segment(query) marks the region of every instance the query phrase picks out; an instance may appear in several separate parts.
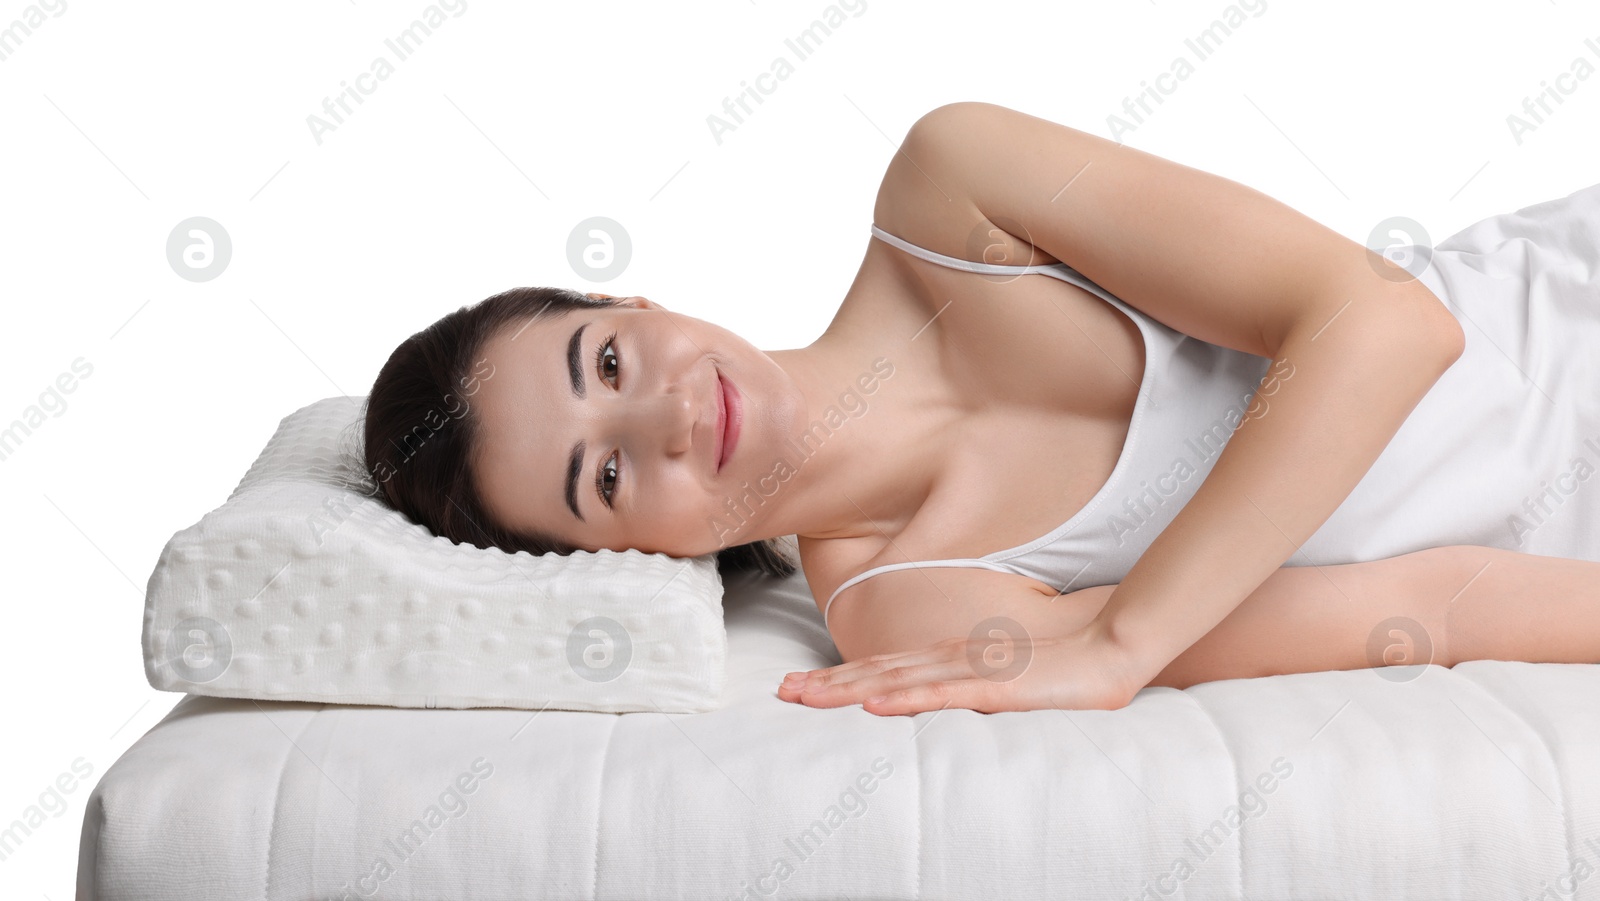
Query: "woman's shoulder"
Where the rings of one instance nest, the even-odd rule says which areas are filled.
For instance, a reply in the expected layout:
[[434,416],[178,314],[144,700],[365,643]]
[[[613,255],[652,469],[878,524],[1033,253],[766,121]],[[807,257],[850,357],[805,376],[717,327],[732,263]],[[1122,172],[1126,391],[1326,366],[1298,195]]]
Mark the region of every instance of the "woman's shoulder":
[[969,153],[952,152],[952,137],[986,123],[1024,114],[992,104],[960,101],[932,109],[915,122],[889,160],[875,198],[872,222],[888,233],[930,251],[973,262],[1011,262],[1047,265],[1060,261],[1018,235],[1025,230],[1017,223],[989,218],[974,203],[969,189],[974,182],[973,167],[982,164]]
[[878,549],[860,538],[840,538],[820,539],[797,536],[798,558],[807,583],[813,593],[820,613],[827,601],[840,586],[852,576],[871,567]]

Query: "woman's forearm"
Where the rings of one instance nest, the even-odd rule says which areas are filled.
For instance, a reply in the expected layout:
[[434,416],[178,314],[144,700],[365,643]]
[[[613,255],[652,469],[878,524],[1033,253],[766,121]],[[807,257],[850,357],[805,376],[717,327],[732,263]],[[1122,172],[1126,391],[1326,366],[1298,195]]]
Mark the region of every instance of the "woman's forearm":
[[1498,548],[1475,546],[1451,546],[1446,578],[1434,590],[1446,605],[1439,619],[1442,635],[1440,654],[1448,665],[1470,660],[1501,660],[1562,663],[1600,663],[1600,562],[1528,554]]
[[1423,396],[1460,354],[1459,332],[1452,338],[1436,317],[1449,314],[1426,288],[1414,283],[1378,288],[1366,281],[1346,294],[1347,306],[1324,307],[1316,319],[1307,317],[1285,335],[1268,378],[1276,379],[1275,390],[1267,396],[1265,380],[1251,413],[1239,424],[1202,485],[1124,577],[1098,617],[1098,625],[1152,677],[1225,618],[1319,528],[1359,482]]
[[[1215,628],[1177,656],[1148,685],[1181,688],[1208,681],[1309,672],[1423,664],[1449,667],[1466,660],[1509,660],[1568,663],[1600,663],[1600,562],[1540,556],[1483,546],[1444,546],[1367,562],[1312,566],[1286,566],[1275,571]],[[1067,596],[1101,610],[1114,586],[1097,586]]]

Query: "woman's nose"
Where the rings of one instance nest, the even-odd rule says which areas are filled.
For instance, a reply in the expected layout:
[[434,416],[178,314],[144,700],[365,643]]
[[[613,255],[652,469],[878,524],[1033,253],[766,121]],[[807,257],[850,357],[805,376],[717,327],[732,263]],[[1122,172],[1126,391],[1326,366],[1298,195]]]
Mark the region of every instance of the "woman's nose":
[[683,386],[675,386],[655,393],[636,404],[622,404],[629,409],[625,415],[634,418],[634,428],[627,430],[636,436],[660,443],[661,452],[668,455],[679,455],[691,450],[697,414],[697,409],[692,392]]

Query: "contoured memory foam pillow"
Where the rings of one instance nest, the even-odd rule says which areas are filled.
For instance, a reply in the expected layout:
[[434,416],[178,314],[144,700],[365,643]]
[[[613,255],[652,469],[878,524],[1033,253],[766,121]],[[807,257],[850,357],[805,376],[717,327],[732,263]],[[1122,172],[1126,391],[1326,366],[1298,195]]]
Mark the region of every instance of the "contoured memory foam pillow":
[[360,446],[364,397],[329,397],[289,414],[224,504],[168,541],[148,582],[143,632],[146,677],[156,689],[226,697],[412,707],[502,707],[613,712],[701,712],[720,708],[726,653],[721,580],[713,555],[685,559],[636,551],[537,556],[453,543],[391,508],[378,497]]

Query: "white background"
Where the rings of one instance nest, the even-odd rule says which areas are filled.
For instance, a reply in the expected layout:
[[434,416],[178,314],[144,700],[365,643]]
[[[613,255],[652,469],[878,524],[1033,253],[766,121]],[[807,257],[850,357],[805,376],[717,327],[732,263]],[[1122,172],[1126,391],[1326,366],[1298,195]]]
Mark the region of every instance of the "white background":
[[[1363,244],[1378,221],[1401,214],[1422,223],[1434,244],[1481,218],[1563,196],[1596,182],[1600,76],[1565,81],[1564,103],[1518,143],[1506,120],[1582,57],[1600,68],[1600,12],[1572,1],[1263,4],[1202,63],[1185,44],[1228,7],[1222,2],[912,4],[867,0],[718,144],[706,120],[781,55],[827,4],[745,0],[692,4],[465,4],[318,144],[306,119],[370,65],[425,7],[425,3],[124,4],[70,0],[0,60],[0,429],[19,416],[80,356],[94,368],[54,415],[0,461],[0,529],[7,619],[0,640],[5,707],[0,725],[0,831],[25,812],[81,756],[94,771],[0,866],[0,896],[70,899],[85,801],[104,771],[180,698],[147,686],[139,643],[146,581],[166,540],[223,502],[285,414],[331,394],[363,395],[395,344],[447,312],[512,286],[549,284],[647,297],[729,328],[766,350],[805,346],[828,325],[864,254],[877,183],[898,142],[921,113],[955,100],[987,100],[1109,138],[1108,116],[1185,56],[1196,70],[1122,140],[1140,149],[1246,183]],[[595,284],[569,266],[565,242],[575,223],[597,214],[618,220],[632,236],[633,258],[621,278]],[[193,215],[217,220],[232,237],[232,259],[220,277],[199,284],[178,277],[166,256],[168,233]],[[0,31],[29,6],[0,3]]]

